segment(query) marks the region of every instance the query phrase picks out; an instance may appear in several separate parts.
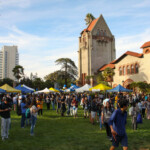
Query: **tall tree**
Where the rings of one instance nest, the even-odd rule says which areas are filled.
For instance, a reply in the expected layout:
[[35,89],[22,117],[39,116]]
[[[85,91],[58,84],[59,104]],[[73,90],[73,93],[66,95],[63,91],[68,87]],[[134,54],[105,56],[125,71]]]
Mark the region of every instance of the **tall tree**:
[[86,20],[86,24],[87,26],[96,18],[90,13],[89,13],[86,15],[85,22]]
[[14,74],[15,78],[19,81],[19,79],[23,77],[24,75],[24,68],[20,65],[18,65],[14,67],[12,71]]
[[106,81],[111,83],[111,87],[112,85],[113,77],[115,74],[113,69],[109,67],[107,67],[103,72],[102,74],[105,81]]
[[54,62],[58,65],[61,65],[61,71],[63,71],[63,73],[64,73],[62,77],[65,81],[66,86],[68,82],[67,83],[68,80],[67,79],[69,78],[73,80],[75,80],[77,76],[77,68],[74,62],[75,61],[73,61],[69,58],[62,58],[58,59]]

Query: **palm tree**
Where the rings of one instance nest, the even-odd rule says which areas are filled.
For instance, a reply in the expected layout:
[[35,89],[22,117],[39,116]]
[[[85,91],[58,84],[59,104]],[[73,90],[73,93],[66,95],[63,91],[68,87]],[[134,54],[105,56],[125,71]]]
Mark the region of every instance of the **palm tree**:
[[24,75],[24,68],[20,65],[18,65],[14,67],[12,71],[13,72],[15,77],[18,81],[19,83],[19,79],[23,77]]
[[107,67],[103,72],[103,74],[104,80],[111,83],[111,87],[112,85],[112,83],[114,74],[115,74],[113,69],[109,67]]
[[58,59],[54,62],[58,65],[61,65],[61,69],[64,75],[63,76],[64,80],[65,78],[65,83],[67,86],[67,79],[70,78],[73,80],[75,80],[77,76],[77,68],[74,62],[75,61],[73,61],[69,58],[62,58]]
[[89,13],[86,15],[85,22],[86,20],[86,24],[87,26],[96,18],[90,13]]

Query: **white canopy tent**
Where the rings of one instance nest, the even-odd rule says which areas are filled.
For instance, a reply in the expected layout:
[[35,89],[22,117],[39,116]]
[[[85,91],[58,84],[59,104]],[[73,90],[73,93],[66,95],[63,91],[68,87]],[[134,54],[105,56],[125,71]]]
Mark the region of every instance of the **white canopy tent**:
[[74,90],[78,93],[86,91],[89,91],[89,88],[92,88],[90,85],[86,84],[85,85],[77,89]]
[[50,90],[47,88],[44,89],[39,91],[34,92],[35,94],[40,93],[46,93],[55,92],[51,90]]

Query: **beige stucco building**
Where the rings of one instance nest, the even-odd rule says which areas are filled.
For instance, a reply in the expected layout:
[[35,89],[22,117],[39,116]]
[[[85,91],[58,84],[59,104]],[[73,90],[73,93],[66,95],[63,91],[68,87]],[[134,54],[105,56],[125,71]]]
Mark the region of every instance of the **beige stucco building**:
[[88,27],[81,32],[81,36],[79,37],[79,41],[78,60],[78,66],[79,80],[81,85],[84,85],[85,83],[85,77],[88,76],[92,76],[96,74],[100,67],[104,65],[105,64],[107,64],[116,58],[115,43],[115,39],[105,21],[102,15],[100,15],[100,17],[92,21]]
[[128,88],[131,83],[134,82],[138,82],[140,81],[150,83],[150,65],[149,67],[150,61],[150,41],[145,43],[141,46],[142,50],[142,53],[139,53],[128,51],[121,56],[117,59],[106,65],[100,68],[99,71],[103,71],[105,68],[109,67],[114,69],[115,74],[113,78],[113,87],[117,86],[119,84],[123,85],[124,87]]

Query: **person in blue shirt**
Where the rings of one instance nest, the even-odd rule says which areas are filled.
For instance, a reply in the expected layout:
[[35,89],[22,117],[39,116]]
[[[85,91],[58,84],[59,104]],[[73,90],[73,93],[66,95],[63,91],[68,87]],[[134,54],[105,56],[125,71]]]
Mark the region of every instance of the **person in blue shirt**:
[[27,107],[26,104],[25,98],[22,98],[21,107],[21,112],[22,116],[21,121],[21,128],[24,128],[25,126],[25,121],[26,119],[25,115]]
[[112,135],[112,147],[111,145],[110,150],[113,150],[120,145],[119,144],[120,142],[123,148],[123,150],[127,150],[128,148],[128,142],[127,135],[125,129],[126,122],[127,118],[127,113],[126,111],[128,107],[128,101],[125,99],[120,99],[119,104],[119,108],[113,112],[113,113],[109,121],[109,123]]

